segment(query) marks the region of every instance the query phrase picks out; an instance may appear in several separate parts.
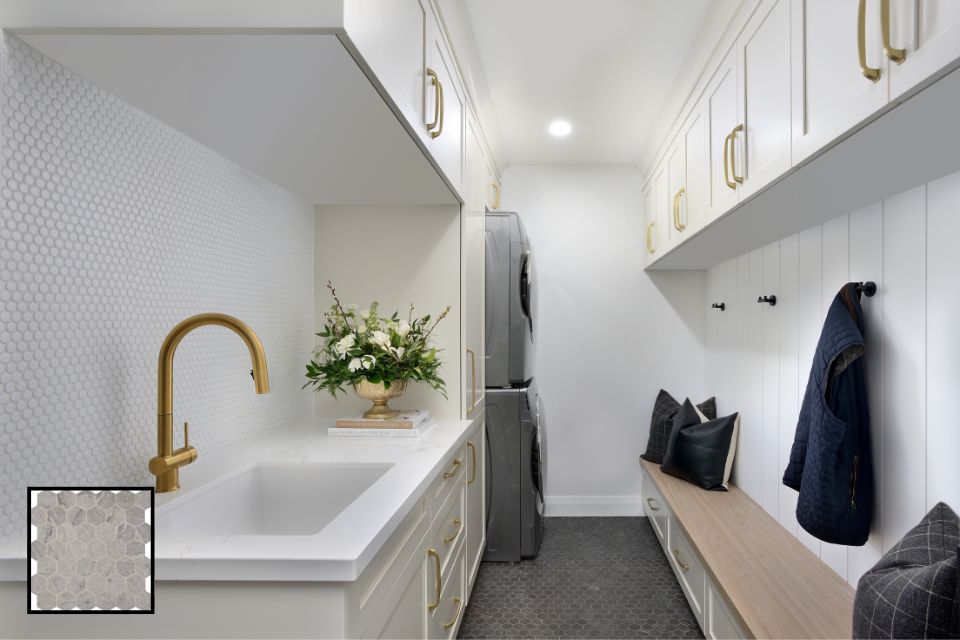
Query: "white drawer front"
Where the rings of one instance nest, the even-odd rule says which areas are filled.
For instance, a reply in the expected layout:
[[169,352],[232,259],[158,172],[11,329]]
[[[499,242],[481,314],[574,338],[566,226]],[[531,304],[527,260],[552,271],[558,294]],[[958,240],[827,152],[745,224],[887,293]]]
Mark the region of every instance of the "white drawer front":
[[674,521],[670,518],[669,523],[668,539],[670,560],[690,605],[699,623],[703,626],[705,582],[705,570],[698,557],[692,550],[692,546]]
[[720,640],[748,637],[734,620],[725,603],[723,598],[708,579],[706,589],[707,595],[706,618],[702,625],[706,638]]
[[670,513],[666,504],[652,479],[645,474],[643,481],[643,509],[662,545],[666,546],[667,523]]

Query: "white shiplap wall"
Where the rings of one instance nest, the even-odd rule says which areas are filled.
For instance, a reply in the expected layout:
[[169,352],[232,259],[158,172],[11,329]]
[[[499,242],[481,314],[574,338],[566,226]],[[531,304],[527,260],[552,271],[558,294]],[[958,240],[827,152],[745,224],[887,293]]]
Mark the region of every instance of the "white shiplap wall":
[[[707,311],[707,390],[716,393],[721,414],[741,410],[743,417],[734,480],[786,528],[852,584],[939,500],[960,510],[960,466],[955,458],[960,448],[960,432],[953,417],[954,397],[960,387],[960,332],[956,327],[960,312],[960,250],[960,172],[910,190],[789,237],[708,270],[706,302],[725,301],[726,311]],[[872,426],[877,501],[871,538],[864,547],[846,547],[819,542],[798,526],[795,516],[797,493],[781,484],[822,320],[834,295],[846,281],[876,280],[879,290],[874,298],[862,298],[867,320],[867,374]],[[777,294],[777,306],[757,304],[758,295]]]

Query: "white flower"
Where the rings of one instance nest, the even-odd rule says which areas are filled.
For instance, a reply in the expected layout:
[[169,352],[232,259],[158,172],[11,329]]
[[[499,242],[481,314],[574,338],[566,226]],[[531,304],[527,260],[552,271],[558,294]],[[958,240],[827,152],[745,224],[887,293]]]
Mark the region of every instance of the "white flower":
[[345,357],[350,348],[354,346],[356,341],[356,337],[352,332],[337,342],[335,348],[336,352],[342,357]]
[[400,337],[403,338],[407,336],[411,330],[411,326],[405,321],[398,326],[397,332]]
[[357,332],[361,334],[366,333],[367,329],[367,326],[365,322],[361,321],[358,324]]
[[371,341],[383,348],[388,348],[390,339],[388,334],[379,330],[372,332]]
[[369,319],[370,312],[369,308],[364,310],[358,311],[356,315],[361,318],[365,318]]
[[406,350],[402,347],[398,347],[396,348],[391,348],[391,349],[396,356],[398,360],[402,359],[403,356]]
[[369,355],[364,355],[361,360],[361,364],[364,369],[369,369],[375,366],[376,360],[375,356]]
[[358,305],[354,303],[353,303],[346,305],[346,310],[349,311],[355,311],[358,309]]
[[362,362],[360,358],[352,358],[348,365],[348,371],[354,372],[361,368]]

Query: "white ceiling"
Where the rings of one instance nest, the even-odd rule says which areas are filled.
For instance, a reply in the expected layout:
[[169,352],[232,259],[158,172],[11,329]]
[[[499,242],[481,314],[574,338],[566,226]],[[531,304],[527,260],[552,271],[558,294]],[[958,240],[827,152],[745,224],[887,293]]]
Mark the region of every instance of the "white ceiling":
[[[658,141],[651,139],[652,129],[660,118],[664,100],[711,0],[465,0],[510,164],[637,164],[647,158]],[[565,138],[553,138],[546,129],[554,119],[567,119],[573,126],[573,132]]]

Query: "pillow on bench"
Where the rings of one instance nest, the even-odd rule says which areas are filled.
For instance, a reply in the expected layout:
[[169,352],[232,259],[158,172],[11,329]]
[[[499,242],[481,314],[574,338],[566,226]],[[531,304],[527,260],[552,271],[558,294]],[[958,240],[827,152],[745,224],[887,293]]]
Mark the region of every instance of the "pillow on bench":
[[667,449],[661,467],[663,472],[683,479],[707,490],[726,490],[735,452],[739,422],[739,413],[708,421],[687,399],[675,417]]
[[960,518],[943,502],[937,505],[860,579],[854,603],[853,633],[855,638],[960,638],[958,619],[960,615],[960,586],[958,582],[958,545],[960,541]]
[[[651,420],[650,430],[646,452],[640,456],[643,459],[656,464],[662,464],[672,429],[674,418],[680,409],[682,405],[666,391],[661,389],[656,399]],[[696,406],[709,420],[716,419],[716,399],[712,397]]]

